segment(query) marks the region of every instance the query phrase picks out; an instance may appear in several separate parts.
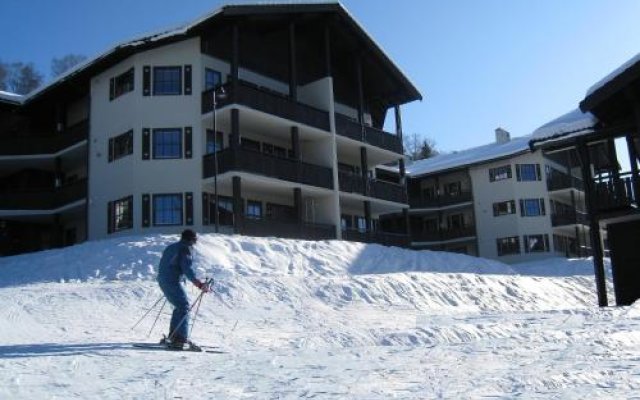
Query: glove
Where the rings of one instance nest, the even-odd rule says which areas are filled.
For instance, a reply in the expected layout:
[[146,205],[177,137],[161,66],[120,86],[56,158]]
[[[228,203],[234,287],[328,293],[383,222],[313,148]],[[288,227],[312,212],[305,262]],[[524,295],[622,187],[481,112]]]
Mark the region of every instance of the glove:
[[197,279],[193,282],[197,288],[206,293],[210,292],[211,288],[210,288],[209,284],[203,282]]

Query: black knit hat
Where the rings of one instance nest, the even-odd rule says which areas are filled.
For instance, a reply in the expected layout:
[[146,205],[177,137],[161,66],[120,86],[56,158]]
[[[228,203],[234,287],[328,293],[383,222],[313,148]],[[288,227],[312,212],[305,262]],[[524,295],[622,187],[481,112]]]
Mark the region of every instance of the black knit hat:
[[181,235],[181,239],[185,241],[191,242],[195,242],[197,238],[196,234],[193,230],[189,229],[185,229],[182,233]]

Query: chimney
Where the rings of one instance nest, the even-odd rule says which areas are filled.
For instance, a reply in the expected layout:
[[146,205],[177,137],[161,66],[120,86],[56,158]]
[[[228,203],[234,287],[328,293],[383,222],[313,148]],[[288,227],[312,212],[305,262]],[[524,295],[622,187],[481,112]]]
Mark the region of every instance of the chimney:
[[510,133],[507,131],[499,127],[499,128],[495,129],[495,131],[496,143],[501,144],[502,144],[506,143],[510,141]]

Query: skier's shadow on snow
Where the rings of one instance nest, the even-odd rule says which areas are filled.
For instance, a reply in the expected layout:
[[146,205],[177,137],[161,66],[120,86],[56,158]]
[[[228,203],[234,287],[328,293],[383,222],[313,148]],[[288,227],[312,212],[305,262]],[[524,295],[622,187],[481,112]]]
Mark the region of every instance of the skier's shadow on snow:
[[127,349],[131,348],[131,343],[92,343],[74,344],[43,343],[39,344],[32,344],[12,345],[0,346],[0,359],[26,358],[30,357],[53,356],[74,356],[85,355],[105,351]]

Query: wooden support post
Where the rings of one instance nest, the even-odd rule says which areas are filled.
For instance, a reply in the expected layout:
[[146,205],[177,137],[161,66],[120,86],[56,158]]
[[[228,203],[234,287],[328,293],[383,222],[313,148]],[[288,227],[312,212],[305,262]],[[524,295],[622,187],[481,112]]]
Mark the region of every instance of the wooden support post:
[[239,27],[237,22],[235,22],[232,27],[232,56],[230,74],[231,72],[231,77],[232,95],[235,96],[236,95],[239,81],[239,59],[240,55],[239,32]]
[[289,53],[289,96],[293,101],[297,101],[297,71],[296,48],[296,39],[295,24],[293,21],[289,23],[289,33],[288,37]]
[[324,27],[324,41],[325,63],[325,73],[327,77],[332,77],[332,69],[331,46],[331,38],[330,25],[327,23]]
[[365,196],[369,196],[369,188],[368,169],[367,154],[367,150],[364,146],[360,148],[361,158],[361,174],[363,185],[363,191]]
[[301,158],[300,146],[299,133],[299,128],[294,126],[295,127],[291,127],[291,139],[292,155],[294,160],[299,161]]
[[239,234],[243,232],[244,210],[241,189],[241,178],[237,176],[232,177],[233,195],[233,202],[234,224],[234,233]]

